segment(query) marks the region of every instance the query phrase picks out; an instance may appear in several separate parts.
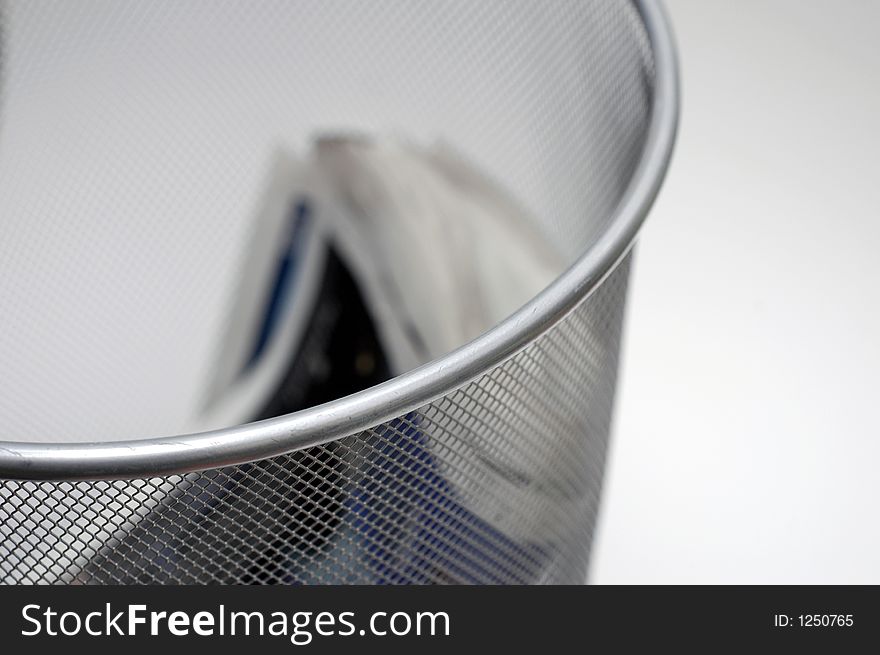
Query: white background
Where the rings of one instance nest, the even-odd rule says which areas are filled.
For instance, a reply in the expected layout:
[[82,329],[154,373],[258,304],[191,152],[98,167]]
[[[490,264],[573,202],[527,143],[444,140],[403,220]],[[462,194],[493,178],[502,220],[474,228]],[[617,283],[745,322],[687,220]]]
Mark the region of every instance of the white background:
[[615,431],[591,576],[594,583],[880,583],[880,402],[880,163],[880,2],[668,0],[667,5],[679,46],[683,88],[680,136],[666,185],[640,239],[631,290]]

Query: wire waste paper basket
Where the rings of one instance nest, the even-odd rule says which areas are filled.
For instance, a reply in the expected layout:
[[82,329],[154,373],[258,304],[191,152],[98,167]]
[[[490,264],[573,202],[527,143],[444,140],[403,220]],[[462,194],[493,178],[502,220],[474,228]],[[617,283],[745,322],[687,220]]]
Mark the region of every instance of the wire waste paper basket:
[[137,1],[74,3],[0,1],[0,583],[581,583],[586,575],[610,428],[631,246],[660,186],[670,156],[677,118],[676,69],[668,28],[655,1],[519,0],[224,2]]

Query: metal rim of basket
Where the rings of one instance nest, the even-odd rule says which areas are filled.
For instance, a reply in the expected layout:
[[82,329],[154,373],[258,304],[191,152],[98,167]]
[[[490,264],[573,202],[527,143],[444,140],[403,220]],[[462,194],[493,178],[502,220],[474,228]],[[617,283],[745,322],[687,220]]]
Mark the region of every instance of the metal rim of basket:
[[650,123],[640,161],[608,227],[594,245],[543,291],[506,320],[469,343],[444,356],[380,384],[333,401],[287,415],[234,427],[178,436],[98,443],[32,443],[0,441],[0,478],[54,480],[143,478],[190,472],[249,462],[325,443],[360,432],[398,417],[447,395],[507,360],[556,325],[596,289],[629,251],[663,181],[671,156],[678,124],[679,102],[677,58],[667,18],[658,0],[634,0],[651,45],[655,71]]

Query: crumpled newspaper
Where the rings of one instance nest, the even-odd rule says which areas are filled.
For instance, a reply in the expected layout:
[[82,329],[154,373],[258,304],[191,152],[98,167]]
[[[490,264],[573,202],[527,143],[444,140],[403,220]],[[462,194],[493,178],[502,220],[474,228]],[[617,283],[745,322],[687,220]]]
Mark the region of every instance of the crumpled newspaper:
[[[565,262],[507,193],[444,143],[425,147],[390,138],[321,136],[304,159],[279,151],[254,226],[231,309],[229,328],[222,344],[200,430],[258,419],[267,398],[283,389],[291,361],[302,356],[315,363],[331,359],[305,337],[326,285],[326,265],[335,251],[356,282],[368,313],[358,320],[373,323],[388,374],[396,375],[444,355],[490,329],[536,295],[562,272]],[[514,440],[499,417],[496,407],[523,401],[516,391],[498,387],[492,400],[480,396],[468,409],[468,429],[455,434],[455,448],[431,424],[431,416],[413,413],[397,420],[398,427],[385,430],[385,439],[398,445],[376,455],[377,461],[355,462],[341,452],[333,466],[349,480],[364,474],[380,480],[397,515],[410,517],[406,523],[381,525],[386,532],[397,531],[403,554],[392,556],[368,538],[359,539],[357,526],[379,527],[356,518],[377,515],[368,489],[355,489],[336,506],[341,532],[332,542],[334,561],[355,557],[376,583],[401,579],[423,581],[425,565],[399,559],[419,549],[405,544],[437,529],[436,521],[467,539],[486,539],[488,559],[517,553],[551,571],[561,512],[575,520],[583,504],[560,476],[579,436],[577,426],[560,425],[553,435],[519,429]],[[119,540],[132,549],[152,541],[143,537],[163,512],[176,516],[188,499],[171,483],[147,505],[135,505],[115,519]],[[438,576],[453,583],[494,579],[488,565],[465,548]],[[294,554],[318,544],[292,544],[291,554],[275,564],[294,580],[308,581],[311,558],[299,561]],[[208,505],[218,502],[213,492],[198,496],[202,476],[191,473],[189,495]],[[337,370],[333,384],[374,384],[377,380]],[[174,566],[212,557],[191,544]],[[316,384],[322,367],[308,364],[297,388]],[[552,374],[537,356],[531,382],[543,385]],[[256,516],[247,529],[266,538],[273,527]],[[229,494],[216,508],[249,500]],[[279,286],[279,271],[295,271],[287,284]],[[413,494],[409,484],[423,484],[424,492]],[[256,555],[248,551],[236,554],[242,561]],[[297,268],[290,269],[291,252],[296,252]],[[223,526],[229,517],[212,518]]]
[[398,140],[357,137],[326,137],[317,139],[313,159],[318,172],[314,177],[326,185],[326,200],[336,205],[334,238],[363,281],[365,291],[375,308],[396,372],[403,372],[449,352],[487,331],[533,297],[563,271],[563,259],[536,228],[530,218],[504,192],[445,144],[428,147],[413,146]]
[[[544,289],[564,270],[564,259],[537,228],[530,216],[502,189],[444,143],[424,148],[397,140],[339,136],[317,139],[313,157],[325,204],[333,205],[331,234],[363,286],[396,374],[446,354],[487,331]],[[469,405],[466,426],[455,435],[456,451],[427,439],[425,445],[461,504],[480,518],[521,543],[550,545],[559,536],[560,510],[574,523],[584,504],[564,478],[583,427],[574,419],[551,434],[519,429],[514,438],[498,415],[498,406],[523,402],[522,396],[500,384],[493,394]],[[558,382],[551,364],[536,353],[532,379],[519,381],[538,389]]]

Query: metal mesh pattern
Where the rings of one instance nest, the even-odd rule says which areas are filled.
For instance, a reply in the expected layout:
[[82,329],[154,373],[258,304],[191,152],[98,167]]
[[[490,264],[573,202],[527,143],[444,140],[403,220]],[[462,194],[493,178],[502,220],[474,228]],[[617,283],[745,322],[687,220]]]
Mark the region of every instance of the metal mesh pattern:
[[626,261],[594,294],[556,328],[493,371],[432,404],[367,431],[329,444],[249,464],[181,476],[127,481],[65,482],[6,481],[0,487],[0,578],[10,582],[197,583],[521,583],[583,581],[598,500],[613,399],[619,337],[628,266]]
[[198,0],[0,1],[2,87],[0,91],[0,305],[0,439],[81,442],[144,438],[203,429],[199,415],[222,341],[229,304],[275,148],[304,152],[315,132],[351,129],[381,136],[396,133],[422,143],[445,140],[477,168],[489,174],[525,206],[569,258],[580,254],[603,228],[630,179],[642,145],[650,104],[650,60],[635,10],[624,1],[436,0],[287,0],[207,2]]
[[[186,430],[189,412],[220,332],[225,301],[265,157],[277,141],[300,147],[316,128],[344,126],[376,132],[400,129],[413,138],[446,138],[514,195],[572,260],[587,251],[608,225],[641,159],[651,113],[655,63],[637,11],[627,2],[564,0],[549,2],[324,2],[224,2],[90,3],[101,19],[80,13],[70,3],[14,2],[0,10],[0,81],[0,210],[6,222],[0,248],[0,313],[6,322],[0,338],[0,363],[5,381],[0,399],[3,438],[34,442],[122,440]],[[54,481],[0,480],[0,583],[579,583],[585,578],[610,426],[630,254],[571,313],[523,349],[425,406],[336,441],[253,462],[184,474],[122,480]],[[111,53],[119,47],[140,63],[130,69],[131,79],[148,86],[139,95],[111,94],[95,105],[83,99],[119,81]],[[95,64],[94,86],[76,94],[59,82]],[[132,366],[131,351],[153,358],[146,371]],[[66,137],[49,144],[44,137],[49,126]],[[196,67],[168,65],[178,56]],[[155,33],[173,40],[158,48]],[[174,262],[157,272],[155,261]],[[66,114],[55,111],[66,96]]]

